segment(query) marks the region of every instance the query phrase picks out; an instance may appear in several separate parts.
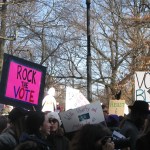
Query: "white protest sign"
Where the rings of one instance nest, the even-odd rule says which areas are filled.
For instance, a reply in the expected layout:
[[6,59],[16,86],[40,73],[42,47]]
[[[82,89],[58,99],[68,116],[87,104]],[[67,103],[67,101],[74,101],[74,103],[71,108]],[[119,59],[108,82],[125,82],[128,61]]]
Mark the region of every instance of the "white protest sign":
[[69,87],[67,87],[66,90],[66,99],[65,106],[65,110],[73,109],[84,105],[89,104],[89,102],[79,90]]
[[142,100],[148,102],[150,102],[150,72],[138,71],[136,72],[135,73],[135,100]]
[[70,110],[64,112],[60,112],[59,114],[63,124],[65,131],[66,132],[70,132],[74,131],[79,130],[79,128],[86,124],[97,124],[104,121],[104,117],[101,105],[99,101],[92,103],[87,105]]
[[112,134],[113,138],[116,139],[125,139],[126,137],[120,133],[114,130]]

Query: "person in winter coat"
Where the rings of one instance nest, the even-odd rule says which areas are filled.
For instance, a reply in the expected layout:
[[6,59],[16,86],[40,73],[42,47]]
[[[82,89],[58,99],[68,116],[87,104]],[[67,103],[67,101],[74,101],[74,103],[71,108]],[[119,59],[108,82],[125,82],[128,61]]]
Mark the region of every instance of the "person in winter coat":
[[49,120],[50,124],[50,135],[48,135],[47,140],[50,144],[52,146],[52,150],[69,150],[69,140],[64,136],[64,132],[62,128],[60,127],[62,123],[61,122],[60,118],[57,112],[49,112],[48,115]]
[[150,150],[150,115],[148,115],[147,119],[145,121],[143,132],[141,134],[138,138],[136,142],[136,150]]
[[123,134],[126,138],[130,138],[130,150],[136,150],[135,147],[137,138],[142,130],[143,128],[144,123],[147,116],[149,112],[149,104],[147,102],[143,101],[135,101],[133,105],[132,106],[128,106],[130,109],[131,110],[129,114],[122,122],[120,125],[120,130],[121,134]]
[[19,138],[21,134],[22,134],[25,129],[25,116],[27,115],[27,111],[22,108],[17,107],[13,109],[12,110],[9,114],[8,116],[9,122],[10,125],[4,130],[3,131],[0,135],[0,150],[13,150],[15,146],[19,143]]
[[37,112],[33,111],[33,112],[31,111],[28,115],[26,119],[26,128],[25,132],[21,135],[19,140],[20,142],[20,144],[25,142],[30,141],[34,142],[37,146],[39,150],[51,150],[50,147],[50,146],[46,141],[47,135],[50,134],[50,123],[49,123],[47,114],[46,114],[43,112]]

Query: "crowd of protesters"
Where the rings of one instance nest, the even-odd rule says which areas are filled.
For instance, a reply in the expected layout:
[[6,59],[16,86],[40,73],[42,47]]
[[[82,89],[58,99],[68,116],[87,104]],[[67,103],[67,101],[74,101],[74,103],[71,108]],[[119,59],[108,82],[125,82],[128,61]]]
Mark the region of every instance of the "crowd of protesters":
[[[135,101],[133,105],[129,107],[130,111],[128,115],[124,116],[118,116],[114,114],[109,114],[107,107],[103,105],[102,106],[103,111],[105,119],[105,124],[102,123],[98,124],[87,124],[82,127],[77,131],[73,133],[70,139],[69,134],[64,131],[63,125],[58,112],[54,112],[30,111],[23,108],[16,107],[11,110],[8,116],[0,116],[0,150],[114,150],[118,149],[123,150],[150,150],[150,125],[149,104],[144,101]],[[113,132],[115,131],[124,136],[124,140],[117,140],[113,138]]]

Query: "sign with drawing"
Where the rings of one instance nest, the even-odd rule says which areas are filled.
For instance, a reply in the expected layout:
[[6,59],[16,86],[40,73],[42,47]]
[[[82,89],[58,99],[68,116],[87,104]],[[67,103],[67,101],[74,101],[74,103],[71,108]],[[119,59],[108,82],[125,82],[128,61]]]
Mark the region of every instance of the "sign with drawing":
[[119,116],[124,116],[125,110],[125,100],[110,100],[109,103],[109,114],[115,114]]
[[66,99],[65,106],[65,110],[73,109],[84,105],[89,104],[89,102],[81,92],[77,89],[71,88],[72,87],[67,87],[66,90]]
[[43,96],[44,90],[45,76],[46,72],[46,68],[40,65],[27,61],[23,59],[12,56],[13,55],[4,54],[4,61],[2,75],[0,90],[1,92],[0,96],[1,98],[0,102],[2,103],[11,105],[16,106],[26,107],[28,109],[33,109],[32,106],[33,106],[38,109],[40,109],[41,105],[41,99]]
[[99,101],[86,105],[84,105],[84,106],[69,110],[64,112],[60,112],[59,114],[61,119],[66,132],[70,132],[75,131],[81,129],[79,128],[86,124],[97,124],[101,122],[104,122],[104,117],[101,105]]
[[145,101],[150,102],[150,72],[138,71],[136,72],[135,73],[135,100],[141,100]]

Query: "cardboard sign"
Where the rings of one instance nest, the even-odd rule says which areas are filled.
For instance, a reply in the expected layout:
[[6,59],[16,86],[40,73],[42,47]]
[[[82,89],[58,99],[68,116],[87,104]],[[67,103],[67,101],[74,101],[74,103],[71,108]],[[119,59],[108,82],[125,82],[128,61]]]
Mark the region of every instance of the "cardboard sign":
[[142,100],[148,102],[150,102],[150,72],[138,71],[136,72],[135,73],[135,100]]
[[40,110],[42,105],[42,97],[43,99],[45,80],[46,68],[40,65],[27,61],[23,59],[12,56],[13,55],[4,54],[4,62],[3,66],[1,82],[0,91],[1,91],[0,96],[0,103],[16,106],[24,107],[28,109],[33,109],[34,105],[34,108]]
[[79,90],[69,87],[67,87],[66,90],[66,97],[65,110],[74,109],[75,108],[89,104],[89,102]]
[[59,113],[61,119],[65,130],[65,132],[72,132],[80,129],[83,125],[88,124],[97,124],[104,121],[104,117],[101,105],[99,101],[92,103],[87,105],[70,110],[63,112]]
[[109,103],[109,114],[115,114],[119,116],[124,116],[125,106],[125,100],[110,100]]

